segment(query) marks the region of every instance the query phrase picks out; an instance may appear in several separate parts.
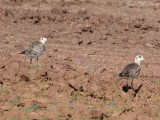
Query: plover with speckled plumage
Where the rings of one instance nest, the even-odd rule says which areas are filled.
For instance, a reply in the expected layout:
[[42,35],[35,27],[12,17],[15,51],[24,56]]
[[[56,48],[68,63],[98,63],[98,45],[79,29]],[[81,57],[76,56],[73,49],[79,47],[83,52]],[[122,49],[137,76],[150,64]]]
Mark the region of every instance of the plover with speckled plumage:
[[24,54],[30,57],[30,64],[32,64],[32,58],[36,57],[37,59],[37,63],[38,61],[38,57],[42,54],[45,49],[45,44],[47,41],[47,39],[45,38],[40,38],[40,41],[36,41],[29,44],[27,48],[22,52],[19,54]]
[[119,74],[119,76],[124,78],[127,79],[127,83],[126,83],[128,87],[128,79],[132,80],[131,85],[132,87],[133,85],[133,81],[137,76],[138,78],[138,74],[139,75],[141,70],[140,63],[140,62],[144,60],[144,57],[140,55],[137,55],[135,58],[135,59],[134,63],[128,64],[128,65],[124,67],[123,71]]

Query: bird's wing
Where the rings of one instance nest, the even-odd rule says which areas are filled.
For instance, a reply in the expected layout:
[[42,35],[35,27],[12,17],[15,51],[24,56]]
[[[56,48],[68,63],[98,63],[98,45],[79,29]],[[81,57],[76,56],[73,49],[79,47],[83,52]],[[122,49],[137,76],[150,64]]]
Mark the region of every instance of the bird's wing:
[[40,52],[44,51],[45,47],[44,46],[41,42],[37,41],[34,42],[28,45],[27,50],[34,52],[32,53],[36,52]]
[[125,67],[122,72],[122,76],[125,77],[129,77],[133,78],[138,76],[140,72],[141,69],[139,65],[135,63],[131,63],[133,64],[129,64],[126,66]]
[[39,55],[45,50],[45,46],[40,42],[39,41],[35,41],[35,42],[30,43],[27,47],[25,51],[25,54],[30,56],[31,55],[35,56],[33,55]]

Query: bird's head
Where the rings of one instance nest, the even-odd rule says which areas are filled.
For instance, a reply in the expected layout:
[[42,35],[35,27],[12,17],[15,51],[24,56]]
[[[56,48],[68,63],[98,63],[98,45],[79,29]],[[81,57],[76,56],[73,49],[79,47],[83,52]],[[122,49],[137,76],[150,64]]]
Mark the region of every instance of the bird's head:
[[40,38],[40,43],[41,41],[44,45],[46,41],[47,43],[47,39],[45,38]]
[[140,62],[144,60],[144,57],[140,55],[137,55],[135,58],[135,63],[139,64],[140,66]]

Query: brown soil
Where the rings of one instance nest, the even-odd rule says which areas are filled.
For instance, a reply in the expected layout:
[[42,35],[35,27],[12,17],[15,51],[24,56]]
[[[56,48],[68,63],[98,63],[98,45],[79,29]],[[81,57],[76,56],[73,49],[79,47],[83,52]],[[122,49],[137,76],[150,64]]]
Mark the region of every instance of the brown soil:
[[[160,53],[160,25],[159,10],[160,6],[130,6],[125,1],[115,0],[64,0],[1,0],[0,3],[0,59],[0,120],[155,120],[160,119]],[[134,90],[130,89],[126,90],[125,84],[126,80],[118,77],[118,74],[125,65],[133,61],[137,54],[143,55],[146,60],[141,65],[142,70],[139,77],[134,80]],[[37,65],[35,58],[32,65],[29,62],[29,57],[24,64],[24,55],[18,54],[31,42],[39,40],[41,37],[46,37],[48,40],[45,51],[39,59],[39,63]],[[152,0],[154,4],[157,0]]]

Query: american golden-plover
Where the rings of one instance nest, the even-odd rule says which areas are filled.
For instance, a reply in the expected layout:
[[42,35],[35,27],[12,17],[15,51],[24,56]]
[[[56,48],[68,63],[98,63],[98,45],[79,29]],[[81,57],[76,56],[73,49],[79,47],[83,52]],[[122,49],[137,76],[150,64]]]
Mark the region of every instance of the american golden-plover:
[[24,54],[30,57],[30,64],[32,64],[32,58],[35,58],[33,57],[37,58],[37,63],[38,61],[38,57],[42,54],[45,49],[45,44],[47,41],[47,39],[45,38],[40,38],[40,40],[38,41],[33,42],[28,45],[26,49],[22,52],[19,54]]
[[136,77],[138,77],[138,75],[139,75],[141,70],[140,63],[140,62],[144,60],[144,57],[140,55],[137,55],[135,58],[135,59],[134,63],[129,64],[125,66],[123,70],[119,75],[119,76],[124,78],[127,79],[127,83],[126,83],[128,87],[128,79],[131,80],[132,80],[131,82],[131,86],[133,86],[133,81]]

